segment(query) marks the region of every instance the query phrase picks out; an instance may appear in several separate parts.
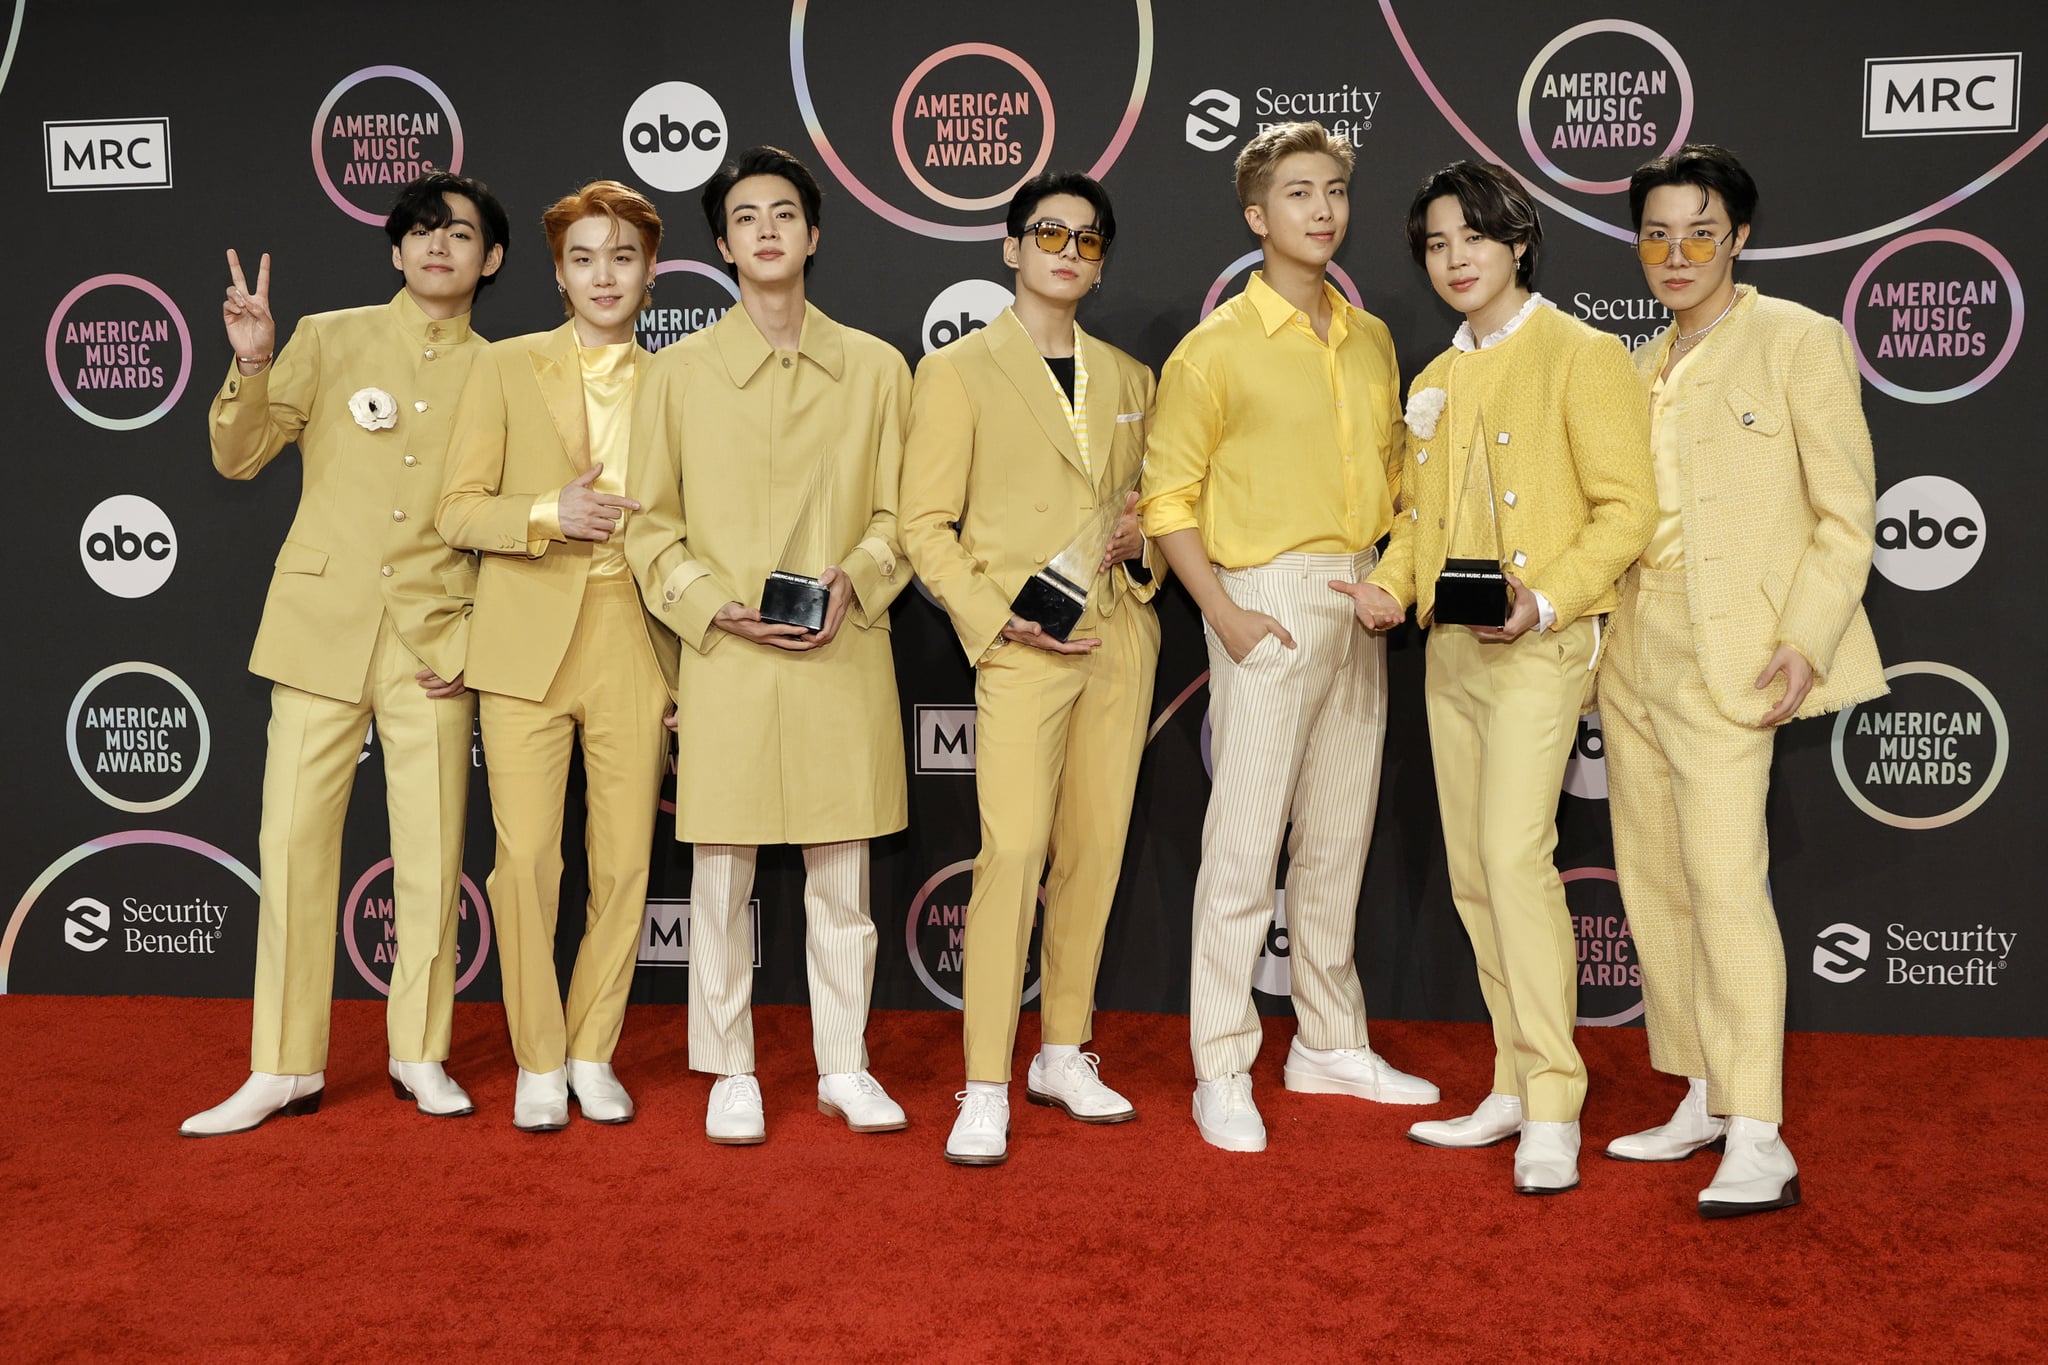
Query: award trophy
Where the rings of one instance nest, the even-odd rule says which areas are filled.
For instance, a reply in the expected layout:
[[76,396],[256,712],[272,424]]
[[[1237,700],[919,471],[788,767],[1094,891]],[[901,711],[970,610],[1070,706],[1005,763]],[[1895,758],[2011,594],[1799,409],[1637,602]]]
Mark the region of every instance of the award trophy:
[[1511,597],[1502,568],[1503,559],[1495,509],[1491,457],[1492,442],[1482,414],[1476,414],[1463,476],[1454,507],[1447,557],[1435,585],[1434,623],[1498,628],[1507,620]]
[[1142,463],[1129,480],[1114,491],[1110,499],[1097,506],[1075,538],[1043,568],[1026,581],[1011,604],[1014,614],[1039,625],[1048,635],[1066,641],[1086,609],[1088,593],[1123,514],[1129,494],[1136,489],[1143,472]]
[[[816,548],[818,536],[810,517],[818,487],[831,456],[828,451],[813,470],[775,568],[765,579],[759,610],[762,621],[797,626],[810,633],[821,632],[826,622],[830,591],[816,577],[824,570],[823,553]],[[801,572],[794,556],[801,539],[806,548],[803,563],[815,567],[816,573]]]

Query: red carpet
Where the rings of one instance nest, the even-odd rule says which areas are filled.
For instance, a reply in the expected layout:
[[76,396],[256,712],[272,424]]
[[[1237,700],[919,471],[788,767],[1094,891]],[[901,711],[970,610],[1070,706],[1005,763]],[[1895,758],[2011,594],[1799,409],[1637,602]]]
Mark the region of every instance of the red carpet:
[[[1405,1141],[1406,1123],[1463,1109],[1402,1110],[1283,1091],[1278,1073],[1292,1021],[1272,1020],[1256,1084],[1272,1137],[1265,1155],[1230,1155],[1204,1147],[1191,1124],[1184,1018],[1109,1014],[1097,1019],[1106,1076],[1140,1107],[1140,1122],[1099,1129],[1023,1102],[1020,1066],[1008,1165],[972,1171],[941,1161],[959,1069],[957,1014],[882,1014],[870,1030],[875,1070],[911,1114],[908,1133],[856,1137],[815,1111],[805,1011],[756,1011],[771,1139],[760,1148],[714,1148],[701,1135],[706,1079],[686,1072],[682,1008],[635,1008],[617,1062],[641,1109],[634,1124],[529,1137],[509,1127],[513,1066],[496,1005],[459,1006],[453,1070],[481,1106],[474,1118],[430,1121],[393,1099],[384,1078],[381,1003],[340,1003],[323,1110],[233,1138],[181,1140],[176,1124],[238,1085],[246,1067],[246,1003],[209,1001],[0,997],[0,1092],[12,1096],[0,1158],[0,1357],[524,1358],[1556,1358],[2039,1359],[2048,1348],[2048,1124],[2048,1041],[1794,1036],[1786,1064],[1807,1205],[1789,1212],[1707,1224],[1692,1209],[1716,1157],[1656,1167],[1583,1159],[1580,1191],[1548,1199],[1510,1193],[1511,1148],[1445,1153]],[[1594,1081],[1585,1145],[1662,1120],[1679,1091],[1650,1072],[1640,1031],[1581,1030]],[[1481,1026],[1379,1023],[1377,1048],[1468,1103],[1488,1084],[1487,1033]]]

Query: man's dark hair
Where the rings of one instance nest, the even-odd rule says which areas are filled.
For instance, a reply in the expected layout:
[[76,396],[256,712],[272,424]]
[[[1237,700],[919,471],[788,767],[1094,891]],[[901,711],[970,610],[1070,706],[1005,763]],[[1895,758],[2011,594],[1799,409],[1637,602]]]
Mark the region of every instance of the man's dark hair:
[[1088,202],[1093,212],[1094,224],[1101,232],[1107,245],[1115,237],[1115,216],[1108,193],[1098,180],[1079,172],[1047,172],[1039,174],[1026,181],[1015,193],[1008,208],[1006,220],[1006,236],[1017,239],[1035,219],[1040,205],[1048,198],[1063,195],[1075,196]]
[[[400,189],[384,225],[391,244],[396,248],[414,228],[437,229],[447,225],[454,216],[444,196],[461,193],[477,205],[486,257],[493,247],[504,247],[509,255],[509,220],[505,210],[483,181],[442,171],[428,171]],[[492,284],[500,272],[481,274],[477,286],[478,292]]]
[[1718,192],[1729,214],[1732,228],[1740,228],[1752,223],[1758,200],[1758,189],[1750,174],[1732,152],[1716,144],[1686,143],[1675,153],[1646,162],[1630,176],[1629,203],[1633,227],[1640,233],[1648,193],[1666,185],[1689,185],[1701,189],[1704,204],[1706,191]]
[[1428,205],[1448,195],[1458,200],[1466,224],[1488,239],[1510,246],[1526,245],[1517,267],[1517,282],[1527,288],[1537,268],[1544,233],[1536,205],[1513,175],[1500,166],[1466,160],[1452,163],[1432,173],[1417,192],[1409,208],[1405,233],[1417,266],[1426,263]]
[[[816,228],[820,221],[822,194],[818,181],[806,165],[786,151],[769,144],[745,149],[726,162],[703,187],[701,201],[706,220],[715,242],[726,238],[726,199],[738,182],[754,176],[771,175],[785,179],[796,189],[806,228]],[[815,256],[806,256],[804,270],[808,274],[815,260]],[[728,270],[736,276],[738,267],[729,265]]]

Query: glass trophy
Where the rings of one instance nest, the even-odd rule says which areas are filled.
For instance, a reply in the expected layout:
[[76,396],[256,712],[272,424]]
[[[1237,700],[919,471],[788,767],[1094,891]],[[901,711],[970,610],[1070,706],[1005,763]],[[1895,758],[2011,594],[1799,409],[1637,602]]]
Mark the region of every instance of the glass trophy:
[[[823,570],[823,552],[817,548],[819,537],[812,514],[815,506],[814,497],[831,456],[828,452],[813,470],[776,566],[765,579],[759,609],[762,621],[799,627],[812,634],[823,630],[829,605],[829,591],[817,578]],[[804,572],[807,566],[816,572]]]
[[1446,559],[1435,586],[1434,623],[1498,628],[1506,622],[1512,597],[1502,568],[1503,558],[1496,514],[1491,455],[1494,441],[1482,413],[1476,415],[1455,507]]
[[1040,626],[1048,635],[1066,641],[1086,609],[1089,592],[1120,521],[1130,493],[1136,489],[1143,473],[1142,462],[1131,478],[1115,490],[1110,498],[1097,506],[1074,539],[1042,569],[1027,580],[1011,604],[1013,613]]

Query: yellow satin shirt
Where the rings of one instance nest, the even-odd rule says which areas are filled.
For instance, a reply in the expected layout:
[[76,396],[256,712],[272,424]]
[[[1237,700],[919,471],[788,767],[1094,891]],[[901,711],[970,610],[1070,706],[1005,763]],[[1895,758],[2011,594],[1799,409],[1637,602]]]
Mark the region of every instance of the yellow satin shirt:
[[1680,358],[1669,374],[1653,381],[1651,389],[1651,438],[1658,507],[1658,522],[1641,560],[1646,567],[1661,570],[1682,569],[1685,562],[1681,507],[1682,495],[1679,481],[1681,424],[1669,419],[1670,398],[1676,391],[1679,377],[1698,352],[1696,348]]

